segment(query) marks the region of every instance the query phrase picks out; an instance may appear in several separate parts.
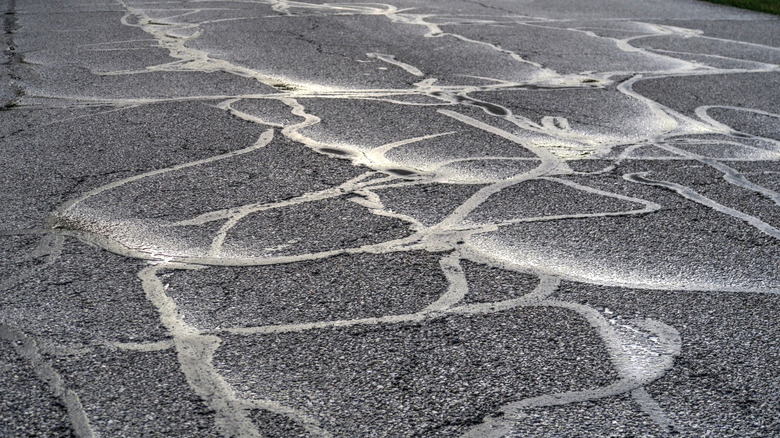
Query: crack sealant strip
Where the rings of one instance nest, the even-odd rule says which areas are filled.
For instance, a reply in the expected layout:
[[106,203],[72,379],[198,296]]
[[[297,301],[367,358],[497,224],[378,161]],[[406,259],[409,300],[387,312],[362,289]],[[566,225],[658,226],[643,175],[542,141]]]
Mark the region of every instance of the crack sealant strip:
[[253,145],[246,148],[207,158],[202,159],[148,172],[137,175],[107,184],[87,192],[80,196],[63,204],[53,212],[47,220],[51,225],[53,222],[55,228],[58,219],[66,217],[71,208],[89,198],[108,190],[145,178],[169,172],[218,161],[249,153],[266,146],[273,140],[273,129],[269,129],[261,134],[257,141]]
[[138,273],[148,300],[157,308],[162,323],[173,338],[173,342],[181,369],[190,386],[196,393],[215,413],[217,426],[224,437],[260,437],[261,433],[249,417],[249,410],[253,408],[262,409],[280,414],[298,423],[315,436],[329,436],[311,416],[269,400],[247,400],[239,398],[231,386],[213,366],[213,354],[219,347],[221,339],[214,335],[204,334],[184,321],[179,314],[176,304],[171,297],[166,294],[166,288],[157,274],[164,269],[197,269],[201,267],[170,263],[153,264]]
[[45,384],[49,391],[66,409],[73,433],[79,438],[98,438],[99,434],[93,430],[83,406],[77,394],[66,386],[62,378],[52,366],[45,361],[41,355],[37,341],[32,337],[13,327],[0,324],[0,338],[13,344],[17,353],[29,362],[39,380]]
[[704,196],[685,186],[670,182],[653,180],[646,177],[650,172],[639,172],[636,173],[624,175],[625,179],[631,182],[647,185],[661,187],[675,192],[685,198],[710,208],[714,210],[741,220],[765,234],[776,239],[780,239],[780,230],[755,217],[718,203]]

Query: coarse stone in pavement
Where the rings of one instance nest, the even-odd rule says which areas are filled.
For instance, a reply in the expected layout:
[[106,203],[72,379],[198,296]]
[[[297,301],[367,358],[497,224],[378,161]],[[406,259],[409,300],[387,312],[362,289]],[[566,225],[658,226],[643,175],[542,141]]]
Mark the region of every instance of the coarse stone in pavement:
[[780,149],[780,17],[692,0],[576,0],[394,1],[390,3],[295,1],[0,0],[3,45],[0,92],[0,436],[305,436],[535,437],[539,436],[780,436]]

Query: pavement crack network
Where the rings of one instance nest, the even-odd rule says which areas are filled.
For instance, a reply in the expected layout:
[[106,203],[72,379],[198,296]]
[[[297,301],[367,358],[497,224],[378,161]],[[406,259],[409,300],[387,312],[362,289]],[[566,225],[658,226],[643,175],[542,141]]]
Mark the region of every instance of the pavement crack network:
[[[134,278],[166,335],[146,342],[120,336],[101,345],[124,352],[173,355],[187,387],[205,405],[222,437],[262,436],[273,426],[315,436],[365,434],[497,437],[525,433],[532,412],[628,398],[662,435],[685,428],[649,388],[672,370],[683,351],[683,325],[648,305],[628,318],[597,303],[617,290],[653,294],[703,291],[754,297],[777,294],[780,276],[753,259],[775,257],[780,231],[738,199],[723,203],[714,193],[737,188],[766,200],[767,209],[780,206],[773,165],[780,159],[780,142],[762,120],[780,120],[772,98],[736,96],[740,78],[777,75],[770,45],[713,36],[651,18],[593,18],[592,12],[561,16],[524,4],[508,9],[479,0],[462,2],[462,9],[445,10],[436,5],[415,9],[380,3],[340,4],[282,0],[226,1],[224,7],[116,0],[116,39],[84,38],[66,63],[50,50],[32,53],[45,73],[30,83],[13,33],[22,27],[11,0],[3,17],[6,73],[12,86],[0,109],[69,113],[41,124],[68,142],[86,131],[100,148],[138,149],[126,163],[99,163],[84,171],[67,168],[76,158],[53,152],[62,165],[43,168],[46,178],[70,181],[75,189],[99,180],[49,211],[42,228],[0,233],[28,252],[0,286],[10,292],[63,259],[66,238],[102,248],[124,259],[142,259]],[[78,397],[41,355],[34,336],[2,324],[0,338],[13,344],[66,409],[76,436],[98,436]],[[552,338],[547,348],[589,348],[597,377],[571,377],[575,359],[547,357],[533,380],[522,381],[525,366],[538,358],[508,353],[536,336]],[[438,367],[464,345],[482,345],[472,356],[500,357],[504,381],[466,390],[473,373],[491,374],[489,368],[435,375]],[[160,162],[145,156],[181,139],[211,155]],[[159,126],[143,135],[108,141],[114,125],[97,126],[107,119]],[[707,192],[662,176],[666,168],[709,177]],[[707,230],[714,222],[738,236],[734,259]],[[396,351],[414,358],[417,375],[398,376]],[[320,340],[366,329],[340,344],[307,351]],[[46,287],[66,291],[78,282],[70,278],[47,280]],[[477,319],[495,332],[468,339]],[[4,140],[38,135],[33,128],[0,136]],[[375,376],[384,373],[409,384],[400,389]],[[62,77],[80,77],[79,86],[49,85]],[[549,327],[544,314],[566,315],[559,327]],[[761,250],[748,246],[757,233],[769,243]],[[409,406],[422,403],[447,411],[442,415]],[[324,273],[310,266],[330,266],[340,260],[346,265]],[[382,341],[392,346],[364,364]],[[233,362],[236,344],[246,349],[247,357]],[[311,60],[293,52],[304,43]],[[318,281],[328,285],[328,293],[315,294]],[[454,395],[435,399],[450,384]],[[411,391],[415,378],[428,387]],[[619,298],[627,314],[634,304]],[[58,186],[55,200],[69,192]],[[529,327],[510,327],[514,318]]]
[[51,394],[66,408],[71,425],[71,430],[76,437],[83,438],[90,438],[99,436],[91,426],[87,415],[77,394],[66,386],[60,374],[41,356],[37,341],[18,329],[1,323],[0,328],[0,339],[11,342],[19,355],[29,362],[39,380],[45,383]]

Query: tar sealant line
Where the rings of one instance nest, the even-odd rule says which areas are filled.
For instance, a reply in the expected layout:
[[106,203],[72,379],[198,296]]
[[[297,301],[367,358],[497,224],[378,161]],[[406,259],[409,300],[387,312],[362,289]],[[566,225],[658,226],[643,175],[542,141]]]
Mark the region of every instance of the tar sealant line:
[[[377,101],[399,105],[408,106],[426,107],[441,106],[441,103],[434,103],[412,102],[399,100],[388,97],[383,97],[374,97],[364,98],[361,100],[370,100]],[[404,93],[387,93],[387,96],[398,96],[402,97],[407,96],[417,96],[421,94],[416,92],[406,92]]]
[[218,108],[228,111],[232,115],[239,118],[253,123],[280,128],[284,128],[285,125],[282,124],[269,122],[257,117],[233,108],[232,109],[232,104],[233,104],[244,99],[241,98],[233,98],[226,101],[222,102],[217,105]]
[[448,110],[440,109],[437,112],[471,126],[493,134],[511,141],[528,150],[537,156],[542,162],[542,167],[552,167],[552,171],[559,163],[560,159],[555,156],[545,149],[533,146],[526,139],[463,114]]
[[400,13],[396,10],[392,11],[389,11],[385,14],[391,22],[398,23],[422,26],[426,28],[429,31],[423,36],[426,38],[434,38],[443,35],[443,32],[437,24],[426,21],[426,19],[433,15],[413,14],[404,14]]
[[50,217],[49,221],[53,221],[56,224],[57,217],[66,217],[71,208],[90,197],[94,196],[108,190],[145,178],[169,172],[218,161],[252,152],[265,146],[271,142],[273,138],[273,130],[271,129],[261,134],[256,143],[246,148],[207,158],[152,171],[144,173],[127,178],[104,185],[87,192],[75,199],[68,201],[56,209]]
[[664,143],[660,143],[656,145],[661,148],[688,158],[690,158],[708,165],[724,174],[723,178],[728,182],[739,187],[758,193],[768,198],[773,201],[775,205],[780,206],[780,193],[760,185],[754,183],[748,180],[743,174],[732,168],[720,162],[716,159],[703,157],[700,155],[692,153]]
[[49,267],[61,256],[65,239],[63,235],[52,233],[44,233],[36,246],[29,255],[25,256],[22,260],[30,260],[46,256],[45,264],[22,269],[19,274],[5,276],[0,282],[0,290],[8,290],[17,285],[21,281],[39,273],[43,271]]
[[291,140],[299,142],[310,147],[327,147],[328,145],[316,141],[300,133],[300,130],[319,123],[321,119],[314,115],[307,113],[305,107],[296,100],[291,98],[280,99],[285,104],[289,106],[293,115],[303,118],[304,120],[296,124],[287,126],[282,130],[282,134]]
[[496,183],[487,186],[479,190],[467,200],[459,206],[449,215],[439,222],[434,228],[442,230],[451,229],[457,229],[466,220],[467,216],[486,201],[493,195],[504,189],[525,181],[550,173],[549,169],[555,169],[555,162],[550,166],[545,167],[543,162],[539,167],[515,177]]
[[306,193],[283,201],[263,203],[255,203],[237,207],[232,207],[203,213],[193,218],[179,221],[172,224],[174,226],[179,226],[202,225],[210,222],[231,219],[240,219],[252,213],[291,206],[314,201],[327,199],[340,196],[358,189],[360,186],[351,181],[360,180],[370,173],[366,173],[359,177],[337,187]]
[[451,307],[445,310],[448,314],[459,315],[488,314],[510,310],[535,304],[544,300],[557,291],[561,281],[560,277],[553,275],[545,275],[543,274],[538,276],[539,280],[539,284],[530,292],[518,298],[500,301],[492,302],[469,304],[465,304],[455,307]]
[[[700,122],[676,112],[638,93],[633,90],[633,84],[642,79],[643,75],[637,75],[632,78],[622,83],[617,87],[618,91],[627,96],[635,99],[643,103],[656,117],[655,124],[657,127],[658,134],[664,134],[668,136],[683,134],[700,134],[727,133],[727,131],[717,128],[711,125]],[[645,139],[651,141],[654,139]]]
[[416,322],[448,315],[451,316],[490,313],[512,309],[539,302],[554,293],[560,283],[560,279],[554,276],[544,275],[540,276],[540,282],[532,292],[518,299],[489,303],[484,303],[452,307],[464,298],[468,290],[468,285],[459,262],[460,258],[457,251],[442,257],[440,264],[449,284],[447,291],[436,302],[416,313],[391,315],[381,317],[361,318],[346,320],[319,321],[303,323],[284,324],[248,327],[223,328],[210,331],[212,333],[228,333],[242,335],[267,334],[297,332],[363,325],[396,324],[410,322]]
[[576,182],[560,178],[548,177],[540,177],[537,179],[542,179],[556,182],[573,188],[585,192],[621,200],[633,203],[641,204],[645,207],[638,211],[645,212],[649,212],[656,211],[662,208],[662,206],[654,202],[639,198],[622,195],[598,189],[580,184]]
[[414,163],[401,163],[411,167],[415,167],[433,174],[428,180],[428,182],[439,182],[449,184],[489,184],[502,180],[502,178],[493,176],[481,176],[478,172],[470,174],[463,170],[448,170],[447,168],[453,165],[474,162],[488,162],[492,161],[515,162],[541,162],[537,157],[488,156],[476,158],[461,158],[449,159],[436,162],[429,165],[425,165]]
[[[756,109],[732,106],[724,105],[708,105],[702,106],[696,108],[695,113],[700,117],[705,118],[709,121],[715,121],[707,113],[709,110],[714,108],[719,109],[727,109],[736,111],[752,113],[770,117],[780,119],[780,114],[765,111]],[[767,139],[774,142],[778,142],[779,140]]]
[[[524,218],[510,219],[492,224],[497,228],[524,223],[545,222],[564,220],[573,220],[599,218],[614,217],[622,217],[634,215],[646,214],[657,210],[645,208],[641,209],[622,211],[593,213],[571,214],[557,215],[539,216]],[[471,223],[467,221],[466,224]]]
[[480,205],[492,195],[507,187],[532,178],[552,174],[560,166],[560,160],[545,149],[529,146],[523,139],[505,131],[464,115],[448,110],[439,110],[438,112],[467,124],[510,140],[527,149],[539,157],[541,161],[540,165],[533,169],[507,180],[498,182],[480,190],[459,207],[440,223],[441,228],[458,224],[472,211]]
[[651,418],[664,434],[670,433],[673,429],[678,430],[678,425],[674,424],[664,410],[658,403],[647,391],[645,387],[639,387],[630,392],[634,400],[647,415]]
[[[139,42],[156,42],[157,40],[153,38],[144,38],[142,39],[119,40],[117,41],[108,41],[96,43],[79,44],[79,47],[82,48],[97,46],[111,45],[132,43]],[[147,46],[145,48],[156,47],[154,46]]]
[[[426,179],[408,179],[392,175],[380,180],[377,179],[368,181],[368,184],[362,189],[369,189],[373,192],[395,188],[402,188],[420,186],[429,185],[433,183],[433,181]],[[374,174],[378,173],[381,174],[380,172],[371,172]]]
[[[189,71],[212,72],[225,72],[239,76],[254,79],[264,84],[272,86],[278,83],[278,80],[247,68],[236,66],[226,61],[212,58],[206,52],[184,46],[189,39],[168,36],[166,33],[168,26],[157,26],[151,23],[150,17],[141,10],[129,6],[122,0],[116,1],[129,12],[122,19],[123,24],[132,27],[138,27],[155,38],[161,47],[168,50],[171,57],[179,61],[148,67],[144,70],[116,72],[116,74],[124,74],[143,73],[153,71]],[[132,15],[138,20],[138,24],[130,23],[128,18]],[[200,34],[196,32],[194,39]]]
[[476,40],[455,33],[443,32],[440,26],[446,24],[435,24],[425,20],[433,15],[411,14],[398,13],[394,11],[385,15],[394,22],[422,26],[428,29],[427,38],[437,38],[445,36],[450,36],[467,43],[484,47],[511,57],[514,61],[531,66],[536,69],[536,73],[531,81],[558,82],[566,82],[570,80],[550,69],[546,68],[541,64],[526,59],[516,52],[502,48],[492,43]]
[[394,65],[402,69],[415,76],[421,77],[425,75],[417,68],[409,64],[400,61],[396,59],[395,55],[391,55],[376,53],[365,53],[370,58],[375,58],[387,63]]
[[41,126],[50,126],[58,124],[71,122],[76,120],[87,119],[92,118],[99,115],[103,115],[127,110],[140,107],[142,104],[125,104],[118,102],[116,102],[110,106],[117,106],[119,107],[84,115],[78,116],[57,120],[42,123]]
[[[708,112],[712,109],[725,109],[735,111],[746,112],[774,118],[780,119],[780,114],[773,113],[764,111],[731,106],[719,105],[706,105],[695,108],[695,113],[701,120],[717,129],[724,134],[736,134],[737,131],[726,125],[714,119]],[[780,147],[780,141],[771,138],[759,137],[763,140],[774,144]]]
[[367,173],[365,185],[361,189],[379,190],[383,188],[400,186],[405,185],[416,185],[424,181],[411,180],[407,180],[395,175],[388,175],[380,171],[369,171]]
[[65,407],[74,435],[79,438],[96,438],[100,435],[92,428],[85,410],[77,394],[66,386],[62,378],[52,366],[44,360],[40,353],[38,345],[34,338],[11,326],[0,324],[0,338],[12,344],[17,353],[28,361],[39,380],[45,384],[51,394]]
[[[620,379],[609,385],[599,388],[542,395],[507,404],[499,409],[505,414],[499,418],[486,418],[483,423],[475,427],[463,436],[467,437],[490,436],[501,436],[510,430],[514,423],[526,417],[526,410],[538,407],[556,406],[598,399],[621,394],[641,388],[664,375],[673,365],[673,359],[680,353],[681,342],[679,333],[673,328],[657,321],[647,319],[624,322],[609,321],[599,312],[589,306],[555,300],[542,300],[525,304],[529,306],[556,307],[572,310],[587,320],[598,333],[608,352]],[[648,395],[640,405],[660,427],[667,428],[669,424],[663,411]]]
[[[757,66],[752,69],[747,69],[750,70],[757,69],[770,71],[775,68],[777,68],[777,64],[770,64],[762,62],[738,58],[734,58],[720,55],[693,52],[689,52],[658,49],[650,49],[655,53],[669,54],[686,55],[691,55],[708,58],[719,59],[736,62],[747,64],[754,64]],[[729,71],[733,71],[734,69],[728,69]],[[735,69],[737,70],[742,71],[743,69]]]
[[[572,171],[571,175],[598,175],[611,172],[617,168],[621,163],[632,159],[632,154],[637,150],[650,145],[647,143],[640,143],[638,144],[633,144],[629,145],[622,150],[617,157],[611,159],[611,164],[607,165],[600,169],[593,171]],[[615,145],[612,147],[623,146],[625,145]],[[642,160],[645,158],[637,158]],[[647,202],[644,199],[643,202]]]
[[422,312],[441,311],[445,311],[463,299],[468,292],[468,286],[464,272],[460,264],[460,256],[457,251],[440,259],[440,266],[448,282],[448,289],[439,299],[425,308]]
[[[206,11],[221,11],[232,10],[229,8],[199,8],[195,9],[191,8],[182,8],[180,9],[175,9],[178,11],[184,11],[184,12],[166,17],[161,20],[165,21],[167,25],[174,19],[185,17],[196,14]],[[183,25],[193,26],[197,26],[197,24],[192,24],[188,23]],[[171,23],[172,24],[178,24],[176,23]],[[208,20],[204,22],[209,22]]]
[[[538,177],[535,179],[543,179],[563,184],[584,192],[604,196],[642,205],[643,207],[638,209],[610,212],[587,213],[575,214],[551,215],[523,218],[509,219],[491,224],[497,227],[505,226],[519,223],[534,222],[568,219],[578,219],[602,217],[609,217],[624,216],[649,213],[660,210],[662,206],[656,203],[642,199],[618,194],[597,189],[579,184],[575,182],[563,179],[550,177]],[[450,227],[451,229],[458,230],[463,230],[468,229],[473,222],[469,220],[467,215],[461,221],[463,225]]]
[[180,316],[175,303],[166,293],[164,285],[157,274],[162,270],[180,268],[182,265],[162,263],[143,268],[138,274],[147,298],[156,308],[160,316],[160,320],[173,338],[180,368],[193,391],[215,412],[215,421],[221,434],[226,437],[257,437],[261,436],[256,426],[250,419],[248,410],[242,401],[237,398],[232,388],[214,368],[212,361],[214,353],[222,341],[217,336],[201,334],[197,329],[187,324]]
[[442,133],[432,134],[401,140],[383,145],[367,150],[364,154],[369,163],[366,164],[373,164],[378,166],[387,165],[389,160],[386,158],[386,154],[390,151],[401,146],[407,145],[439,137],[451,135],[456,133],[456,131],[451,131]]
[[36,247],[25,259],[36,258],[46,256],[46,264],[50,265],[59,258],[63,250],[64,240],[64,236],[56,234],[46,234],[41,239]]
[[676,192],[680,195],[690,200],[743,221],[765,234],[776,239],[780,239],[780,230],[779,230],[755,217],[718,203],[704,196],[685,186],[670,182],[653,180],[646,177],[650,172],[638,172],[624,175],[624,179],[633,182],[648,185],[662,187]]
[[618,156],[615,160],[612,166],[608,166],[610,171],[620,164],[624,161],[631,158],[632,154],[637,150],[644,147],[648,146],[648,144],[635,144],[637,145],[632,145],[625,148]]
[[[672,367],[674,358],[681,352],[681,338],[676,329],[661,322],[649,319],[620,320],[616,319],[609,320],[594,308],[581,304],[549,299],[528,301],[524,306],[533,307],[554,307],[572,310],[581,316],[595,329],[606,348],[620,378],[634,382],[634,388],[648,384],[664,375]],[[512,406],[525,408],[533,406],[546,406],[537,402],[526,401],[511,404],[504,412],[515,410]],[[567,403],[566,397],[554,396],[552,399]],[[577,401],[581,401],[578,396]]]
[[[110,239],[100,240],[99,245],[111,248],[117,253],[137,258],[163,260],[192,265],[223,266],[263,266],[279,264],[287,264],[305,261],[320,260],[340,255],[373,254],[378,254],[390,252],[406,252],[427,248],[419,242],[425,237],[419,233],[415,233],[409,236],[376,244],[363,245],[359,247],[302,254],[282,256],[223,255],[219,257],[201,256],[182,256],[161,254],[155,257],[147,253],[135,250],[129,250],[123,246],[118,246]],[[91,240],[89,236],[83,235],[87,240]],[[94,236],[99,239],[99,235]]]
[[536,77],[551,78],[557,78],[562,76],[550,69],[546,68],[541,64],[526,59],[516,52],[502,48],[494,44],[473,39],[457,34],[447,32],[449,33],[440,33],[437,37],[448,35],[465,42],[476,45],[487,47],[492,50],[507,55],[519,63],[526,64],[537,69]]
[[[651,144],[656,147],[658,144],[673,145],[720,145],[733,146],[750,150],[752,154],[742,157],[703,157],[720,161],[742,161],[746,162],[763,161],[768,161],[780,159],[780,144],[777,140],[761,137],[744,135],[740,133],[736,133],[728,135],[723,135],[728,139],[718,138],[711,139],[705,138],[695,138],[689,139],[671,138]],[[756,145],[738,141],[742,139],[765,145],[763,148]],[[678,157],[674,155],[675,158],[683,159],[683,157]]]
[[657,55],[650,49],[644,49],[631,45],[632,42],[637,40],[661,36],[683,35],[685,38],[694,37],[698,37],[703,31],[647,23],[635,22],[637,24],[644,25],[644,28],[650,31],[649,33],[619,39],[615,38],[607,38],[616,42],[618,49],[628,52],[636,52],[651,56],[660,56],[674,63],[683,65],[683,68],[670,70],[668,71],[693,70],[701,70],[708,69],[711,67],[701,66],[695,63],[664,55]]
[[395,324],[407,322],[418,322],[430,318],[431,312],[419,312],[412,314],[389,315],[384,317],[364,318],[345,320],[322,321],[303,323],[271,325],[252,327],[226,328],[213,331],[216,333],[228,333],[240,335],[270,334],[281,333],[298,333],[313,330],[349,327],[363,325]]
[[357,190],[361,187],[360,182],[372,173],[368,172],[339,186],[319,191],[306,193],[288,200],[270,203],[253,204],[214,211],[202,214],[192,219],[180,221],[173,224],[174,226],[195,225],[201,225],[212,221],[227,220],[218,231],[212,241],[209,257],[218,257],[228,232],[242,219],[249,215],[257,212],[281,208],[338,197]]
[[463,245],[459,246],[458,248],[462,255],[462,260],[468,260],[475,263],[489,266],[511,272],[515,272],[534,276],[540,280],[540,282],[544,281],[547,286],[542,285],[541,283],[536,286],[534,293],[541,293],[549,288],[555,289],[559,286],[555,282],[559,281],[559,277],[554,275],[549,274],[546,270],[529,267],[520,266],[512,261],[502,258],[493,253],[487,252],[483,249],[469,244],[466,240]]
[[637,383],[629,379],[620,379],[614,383],[597,389],[566,392],[535,397],[500,407],[505,416],[495,418],[491,417],[484,418],[482,423],[475,426],[459,437],[463,438],[503,438],[511,434],[512,428],[527,416],[525,410],[539,407],[558,406],[587,401],[601,399],[626,393],[638,387]]
[[[732,40],[701,34],[696,36],[696,37],[704,39],[719,41],[728,43],[741,45],[748,46],[755,48],[769,50],[778,52],[778,56],[780,56],[780,47],[765,45],[763,44],[737,40]],[[687,30],[686,28],[682,30]]]
[[[288,12],[290,8],[307,9],[331,12],[341,12],[353,14],[368,15],[383,15],[400,10],[396,7],[391,5],[378,3],[374,4],[319,4],[296,1],[280,0],[270,0],[262,3],[267,3],[273,6],[274,11],[283,12]],[[379,6],[384,6],[384,8],[378,7]]]
[[106,343],[111,347],[123,350],[143,352],[148,352],[163,351],[171,349],[175,347],[174,341],[170,340],[164,340],[162,341],[143,343],[110,342]]
[[[368,209],[369,213],[374,215],[396,219],[406,222],[410,230],[411,230],[418,241],[420,235],[427,227],[418,220],[408,215],[400,213],[393,212],[385,207],[381,201],[380,197],[374,191],[367,189],[353,191],[353,193],[361,196],[352,197],[347,199],[348,201],[356,204]],[[395,246],[391,244],[391,247]]]

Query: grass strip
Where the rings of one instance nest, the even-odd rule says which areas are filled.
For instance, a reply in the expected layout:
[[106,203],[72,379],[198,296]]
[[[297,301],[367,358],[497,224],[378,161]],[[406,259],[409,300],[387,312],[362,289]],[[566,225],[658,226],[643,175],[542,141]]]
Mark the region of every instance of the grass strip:
[[769,13],[771,14],[780,15],[780,0],[704,0],[713,3],[734,6],[740,8]]

